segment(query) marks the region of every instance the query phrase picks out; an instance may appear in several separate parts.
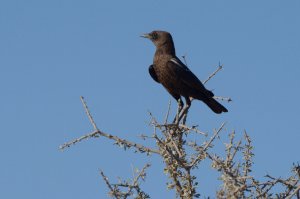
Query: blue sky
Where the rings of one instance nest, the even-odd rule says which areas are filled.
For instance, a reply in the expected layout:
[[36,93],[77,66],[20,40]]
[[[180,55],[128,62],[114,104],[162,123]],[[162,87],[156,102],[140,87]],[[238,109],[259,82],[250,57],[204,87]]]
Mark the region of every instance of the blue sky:
[[[1,130],[0,149],[1,158],[0,171],[0,198],[74,198],[107,198],[107,189],[98,172],[100,168],[114,181],[119,176],[126,178],[132,176],[132,167],[141,167],[148,162],[152,163],[144,189],[154,198],[173,198],[175,193],[166,191],[165,185],[167,178],[162,172],[163,168],[162,160],[155,156],[149,158],[129,151],[123,151],[104,138],[85,141],[63,152],[58,151],[58,145],[90,132],[92,128],[83,110],[79,97],[82,94],[86,99],[96,122],[101,130],[138,142],[146,144],[136,136],[142,133],[150,135],[153,130],[146,124],[149,119],[148,109],[160,120],[164,116],[169,100],[172,100],[172,112],[176,109],[175,102],[160,85],[156,84],[148,74],[148,67],[152,62],[154,47],[150,42],[138,36],[143,33],[158,29],[166,30],[172,33],[178,56],[186,55],[189,67],[201,80],[205,80],[221,61],[225,69],[207,84],[207,88],[212,89],[216,95],[229,96],[233,99],[232,103],[223,103],[228,109],[230,113],[219,115],[213,114],[202,102],[194,102],[189,115],[189,125],[198,124],[201,130],[208,132],[220,125],[223,121],[227,121],[226,130],[214,152],[220,152],[229,132],[235,129],[239,137],[245,129],[252,138],[255,149],[254,175],[259,178],[267,173],[283,177],[287,177],[293,162],[299,162],[299,114],[300,36],[299,15],[300,2],[296,0],[286,1],[273,0],[261,1],[151,1],[89,1],[67,0],[38,1],[3,0],[0,3],[0,111]],[[217,180],[218,175],[205,163],[196,173],[200,182],[199,187],[204,196],[213,195],[219,184]]]

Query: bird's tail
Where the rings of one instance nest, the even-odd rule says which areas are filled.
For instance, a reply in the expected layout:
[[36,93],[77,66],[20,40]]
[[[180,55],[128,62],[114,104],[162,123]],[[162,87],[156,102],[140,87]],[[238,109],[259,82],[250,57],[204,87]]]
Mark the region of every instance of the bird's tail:
[[218,114],[222,113],[223,112],[228,112],[228,110],[222,105],[217,101],[213,98],[211,97],[206,100],[204,100],[204,103],[208,105],[212,111],[213,111]]

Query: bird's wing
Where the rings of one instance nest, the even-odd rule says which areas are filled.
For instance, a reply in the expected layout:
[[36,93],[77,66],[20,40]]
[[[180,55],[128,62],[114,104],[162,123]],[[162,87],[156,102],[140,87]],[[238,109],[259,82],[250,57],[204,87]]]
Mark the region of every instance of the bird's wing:
[[159,83],[160,83],[157,77],[156,73],[154,69],[154,67],[155,66],[151,65],[149,67],[149,73],[150,75],[153,79],[154,80]]
[[206,95],[211,97],[214,95],[211,91],[207,90],[199,79],[190,71],[188,67],[184,64],[176,57],[177,58],[172,58],[167,62],[167,66],[169,70],[176,74],[176,75],[182,83],[186,84],[189,88],[197,89],[199,93],[200,92]]

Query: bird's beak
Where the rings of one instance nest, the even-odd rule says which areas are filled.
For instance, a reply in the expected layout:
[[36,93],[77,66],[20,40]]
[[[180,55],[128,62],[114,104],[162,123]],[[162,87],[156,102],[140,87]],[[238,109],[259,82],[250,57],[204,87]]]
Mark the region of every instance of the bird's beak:
[[141,37],[151,39],[151,35],[146,33],[146,34],[141,35]]

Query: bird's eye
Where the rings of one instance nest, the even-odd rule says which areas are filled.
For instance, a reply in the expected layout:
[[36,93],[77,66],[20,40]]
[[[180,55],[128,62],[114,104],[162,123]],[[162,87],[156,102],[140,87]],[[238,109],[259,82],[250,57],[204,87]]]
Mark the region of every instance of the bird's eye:
[[158,36],[157,32],[153,32],[152,35],[152,39],[155,40],[159,37]]

